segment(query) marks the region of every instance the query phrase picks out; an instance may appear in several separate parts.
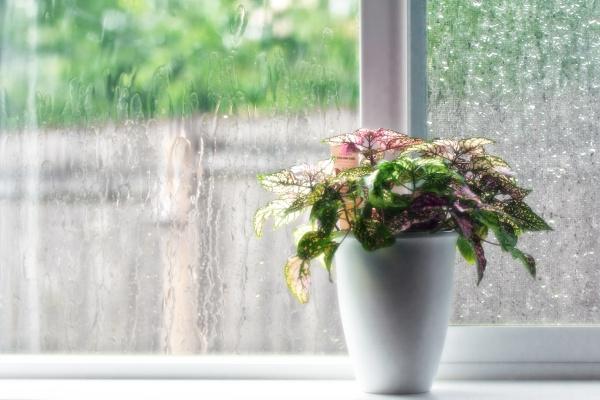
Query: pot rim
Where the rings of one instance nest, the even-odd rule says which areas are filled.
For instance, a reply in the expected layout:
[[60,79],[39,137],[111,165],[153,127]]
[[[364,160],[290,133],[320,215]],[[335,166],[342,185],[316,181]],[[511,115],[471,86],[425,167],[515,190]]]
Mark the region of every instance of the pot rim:
[[[454,230],[444,231],[430,232],[426,231],[420,232],[407,232],[401,233],[394,235],[395,241],[402,240],[418,239],[429,238],[433,239],[436,238],[445,238],[458,237],[458,233]],[[359,241],[351,232],[345,239],[351,239],[355,241]]]

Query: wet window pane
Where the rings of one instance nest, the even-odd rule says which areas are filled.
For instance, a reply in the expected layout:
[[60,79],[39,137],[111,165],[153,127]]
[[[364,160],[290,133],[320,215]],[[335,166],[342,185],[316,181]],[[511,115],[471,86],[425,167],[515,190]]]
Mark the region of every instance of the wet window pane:
[[262,241],[255,238],[250,223],[254,211],[267,197],[255,182],[256,173],[303,161],[311,162],[328,156],[318,139],[357,125],[357,1],[340,0],[199,1],[195,0],[0,0],[0,316],[0,353],[187,353],[336,352],[344,350],[334,291],[325,272],[316,272],[313,302],[307,306],[298,305],[286,291],[281,268],[292,249],[290,230],[266,234]]
[[457,266],[453,324],[556,323],[599,323],[600,283],[599,254],[600,216],[597,205],[599,196],[598,151],[600,135],[600,2],[587,0],[515,1],[440,0],[429,2],[428,22],[429,46],[429,126],[432,136],[481,135],[497,141],[493,149],[510,161],[524,185],[534,189],[528,200],[550,223],[555,232],[529,235],[523,238],[523,246],[538,258],[538,279],[532,282],[520,265],[490,246],[488,269],[480,287],[475,287],[473,268],[463,263]]
[[[334,291],[324,271],[315,270],[311,303],[299,306],[287,292],[281,274],[283,262],[292,251],[291,228],[254,239],[250,222],[254,210],[268,198],[254,182],[255,173],[328,156],[318,139],[357,126],[357,1],[338,0],[196,1],[192,0],[0,0],[0,316],[0,353],[335,353],[345,351]],[[523,238],[523,246],[538,257],[538,279],[532,282],[517,263],[491,248],[488,273],[479,288],[471,266],[457,265],[454,324],[555,323],[600,323],[598,308],[600,279],[596,257],[600,224],[594,200],[598,196],[597,149],[600,131],[600,4],[590,0],[519,1],[430,0],[428,5],[429,127],[432,136],[481,135],[497,140],[494,150],[507,158],[533,193],[529,200],[556,230]]]

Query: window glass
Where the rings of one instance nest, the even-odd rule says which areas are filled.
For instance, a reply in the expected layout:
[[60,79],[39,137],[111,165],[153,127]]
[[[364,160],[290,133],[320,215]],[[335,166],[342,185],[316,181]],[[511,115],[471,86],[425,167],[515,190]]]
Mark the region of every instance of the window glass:
[[267,233],[260,241],[253,236],[251,219],[255,209],[267,199],[254,179],[257,172],[273,170],[298,162],[313,162],[329,155],[318,139],[357,126],[357,1],[340,0],[94,0],[0,0],[0,316],[0,353],[185,353],[335,352],[343,350],[334,287],[328,283],[326,271],[315,271],[314,301],[302,307],[288,294],[282,275],[284,261],[293,250],[290,232]]
[[[334,289],[325,272],[315,268],[311,303],[302,307],[287,293],[281,271],[285,259],[293,250],[290,228],[256,240],[250,223],[253,211],[269,197],[255,183],[255,173],[328,156],[318,139],[357,126],[357,1],[340,0],[218,0],[0,0],[0,315],[0,353],[22,353],[335,353],[345,351]],[[558,323],[600,323],[600,274],[598,268],[600,221],[594,199],[598,197],[597,150],[600,133],[600,2],[585,0],[520,1],[432,0],[428,1],[428,124],[432,137],[482,135],[497,141],[492,150],[509,159],[524,185],[535,189],[528,199],[556,230],[522,237],[523,246],[538,259],[538,278],[533,282],[516,262],[488,245],[490,259],[484,281],[476,288],[474,268],[459,261],[455,276],[454,324]]]
[[547,219],[555,231],[547,233],[535,233],[522,238],[523,246],[538,259],[538,278],[533,282],[519,264],[490,245],[488,268],[484,280],[476,288],[473,267],[461,262],[456,269],[453,324],[556,323],[600,323],[600,273],[598,258],[600,251],[600,216],[597,205],[600,194],[599,156],[600,120],[600,2],[584,0],[517,1],[431,0],[428,7],[429,93],[429,128],[432,136],[484,136],[497,141],[492,149],[507,159],[518,173],[522,184],[535,190],[529,197],[530,204]]

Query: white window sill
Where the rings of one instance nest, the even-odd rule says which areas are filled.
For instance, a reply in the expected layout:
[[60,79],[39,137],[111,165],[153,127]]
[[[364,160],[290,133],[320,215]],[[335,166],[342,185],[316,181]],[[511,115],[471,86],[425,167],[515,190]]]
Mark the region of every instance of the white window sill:
[[88,400],[101,399],[117,400],[122,399],[175,399],[179,400],[196,399],[258,399],[263,400],[274,399],[349,400],[372,399],[417,398],[443,400],[528,399],[556,400],[561,399],[600,399],[600,382],[594,381],[437,381],[431,393],[411,396],[384,396],[361,393],[353,380],[316,381],[312,380],[124,380],[53,380],[9,379],[0,381],[0,399],[84,399]]

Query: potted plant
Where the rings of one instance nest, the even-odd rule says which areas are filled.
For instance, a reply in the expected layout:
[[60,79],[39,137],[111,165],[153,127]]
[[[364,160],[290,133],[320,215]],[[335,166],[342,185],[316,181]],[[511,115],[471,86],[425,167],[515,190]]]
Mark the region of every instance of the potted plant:
[[332,158],[313,165],[301,165],[258,177],[260,184],[277,197],[256,212],[253,226],[260,237],[266,219],[273,218],[275,228],[290,222],[308,211],[309,223],[299,230],[296,253],[287,260],[284,269],[285,281],[293,296],[303,304],[309,300],[310,270],[313,260],[319,260],[330,275],[335,262],[339,304],[346,341],[357,378],[365,391],[377,393],[412,393],[428,391],[436,372],[445,338],[450,310],[453,267],[456,247],[466,261],[476,266],[477,285],[483,278],[486,267],[484,244],[495,244],[522,263],[531,276],[536,277],[535,259],[517,248],[518,237],[525,232],[549,230],[549,226],[523,201],[530,191],[519,186],[508,164],[499,157],[488,154],[484,147],[493,141],[483,138],[420,140],[388,129],[360,130],[326,139],[332,150]]

